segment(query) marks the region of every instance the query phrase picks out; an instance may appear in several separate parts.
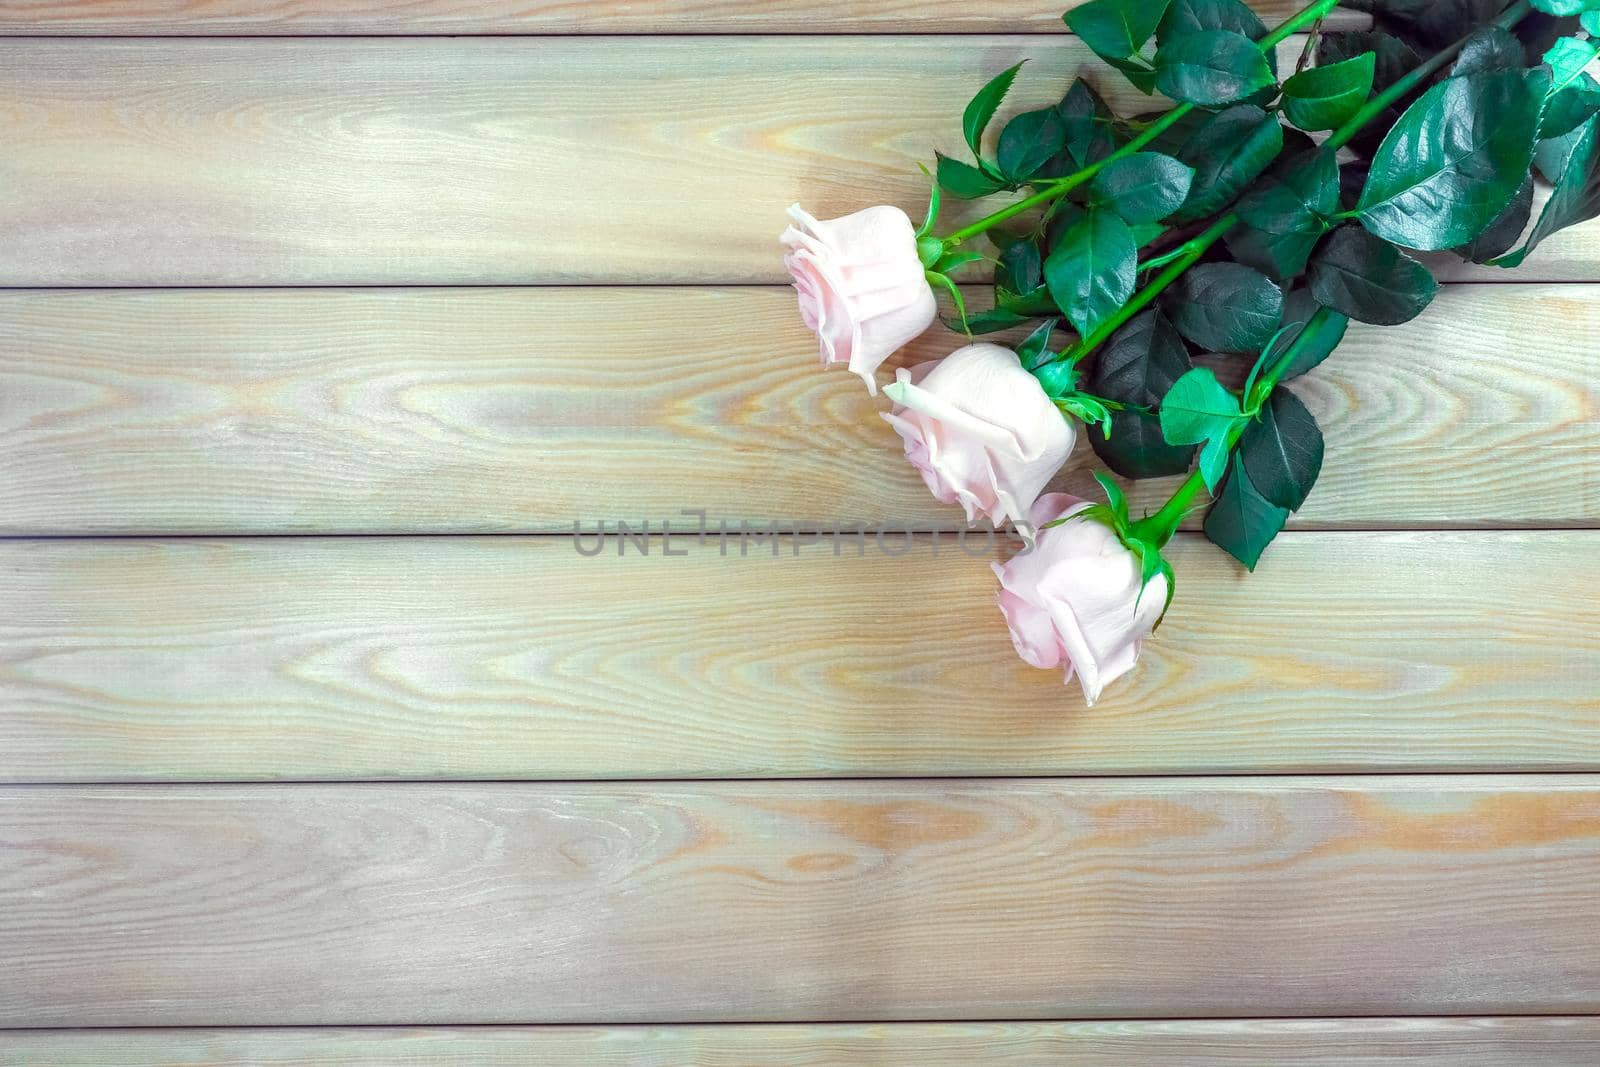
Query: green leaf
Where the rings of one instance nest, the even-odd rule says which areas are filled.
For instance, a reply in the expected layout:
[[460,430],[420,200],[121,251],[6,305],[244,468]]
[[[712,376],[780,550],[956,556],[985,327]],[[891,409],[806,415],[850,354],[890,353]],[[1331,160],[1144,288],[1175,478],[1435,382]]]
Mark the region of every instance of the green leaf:
[[[1375,92],[1389,88],[1422,62],[1416,51],[1402,39],[1381,30],[1343,31],[1322,34],[1317,47],[1318,65],[1329,65],[1349,59],[1369,50],[1377,57],[1373,88]],[[1350,141],[1350,149],[1359,156],[1370,157],[1380,143],[1385,132],[1391,128],[1408,101],[1420,95],[1420,91],[1409,94],[1395,105],[1387,108]]]
[[1477,26],[1487,22],[1507,7],[1505,0],[1370,0],[1353,6],[1371,8],[1383,24],[1393,25],[1407,37],[1416,38],[1428,45],[1442,45],[1459,38]]
[[1507,30],[1497,25],[1490,25],[1479,30],[1471,36],[1463,46],[1451,70],[1451,76],[1456,77],[1492,71],[1525,67],[1526,59],[1522,43]]
[[1525,180],[1506,208],[1486,229],[1470,242],[1453,250],[1469,261],[1486,264],[1508,251],[1521,236],[1530,218],[1534,191],[1534,181],[1531,173]]
[[[1191,369],[1188,352],[1178,333],[1158,310],[1148,310],[1132,318],[1110,337],[1093,362],[1084,388],[1100,396],[1125,404],[1155,409],[1176,381]],[[1132,479],[1181,474],[1189,470],[1196,449],[1191,445],[1174,446],[1164,440],[1158,418],[1134,410],[1113,411],[1110,439],[1091,434],[1091,444],[1097,454],[1117,473]]]
[[963,131],[965,139],[974,156],[981,159],[980,144],[983,132],[1002,102],[1022,65],[1018,63],[998,75],[985,85],[970,101],[963,114]]
[[1216,262],[1190,268],[1170,291],[1164,306],[1180,334],[1203,348],[1220,352],[1252,353],[1260,350],[1278,329],[1282,319],[1283,295],[1278,286],[1259,272],[1238,263]]
[[1580,17],[1581,25],[1584,30],[1592,36],[1600,36],[1600,9],[1591,9],[1583,12]]
[[956,197],[963,199],[975,199],[990,195],[1003,189],[1005,185],[969,164],[938,154],[936,171],[939,185]]
[[1042,258],[1039,248],[1033,240],[1022,240],[1010,244],[999,256],[995,277],[996,287],[1014,294],[1028,293],[1043,285]]
[[1540,119],[1539,136],[1541,140],[1559,137],[1569,132],[1600,111],[1600,83],[1586,73],[1565,88],[1553,93],[1546,98],[1545,107]]
[[[1302,375],[1320,364],[1334,351],[1345,335],[1350,320],[1347,316],[1335,312],[1323,317],[1305,343],[1298,348],[1294,360],[1280,375],[1280,381],[1286,381]],[[1286,295],[1284,316],[1285,328],[1272,348],[1276,354],[1286,351],[1297,342],[1312,320],[1314,314],[1321,307],[1307,288],[1297,288]]]
[[1275,506],[1293,511],[1301,506],[1319,475],[1324,453],[1324,441],[1314,418],[1292,391],[1280,388],[1274,391],[1257,419],[1252,422],[1239,440],[1239,455],[1252,483],[1262,497]]
[[1164,47],[1183,35],[1212,30],[1229,30],[1254,41],[1258,40],[1266,34],[1266,27],[1250,8],[1239,0],[1172,0],[1156,32],[1158,45]]
[[1066,128],[1065,151],[1070,160],[1072,171],[1081,170],[1109,156],[1115,150],[1114,117],[1099,95],[1080,77],[1074,82],[1057,107]]
[[1214,489],[1225,471],[1229,450],[1229,437],[1234,426],[1242,417],[1238,398],[1220,384],[1210,368],[1195,368],[1179,379],[1164,397],[1160,409],[1160,423],[1163,435],[1171,444],[1203,444],[1200,456],[1200,469],[1208,489]]
[[1128,518],[1128,508],[1125,496],[1121,488],[1113,479],[1099,471],[1093,471],[1092,475],[1105,494],[1109,505],[1121,525],[1126,526]]
[[1028,317],[1013,312],[1001,307],[996,307],[967,316],[966,322],[966,332],[975,335],[991,333],[1012,329],[1030,321]]
[[1252,572],[1266,547],[1283,528],[1290,512],[1267,501],[1250,482],[1241,458],[1234,456],[1227,478],[1206,516],[1203,529],[1207,538],[1230,554]]
[[1532,5],[1534,9],[1551,15],[1561,17],[1577,15],[1589,8],[1588,0],[1532,0]]
[[975,262],[983,261],[989,258],[980,252],[972,251],[955,251],[942,255],[931,268],[940,273],[949,274],[959,267]]
[[961,290],[952,279],[941,273],[930,270],[925,272],[925,278],[932,287],[945,289],[949,295],[956,312],[955,318],[946,317],[943,322],[954,331],[971,334],[970,321],[966,313],[964,297]]
[[1523,248],[1495,261],[1497,265],[1516,267],[1546,238],[1557,231],[1600,215],[1600,116],[1596,116],[1562,138],[1540,145],[1540,171],[1553,178],[1553,188]]
[[1091,0],[1064,13],[1063,17],[1069,28],[1100,57],[1107,60],[1124,60],[1138,55],[1157,28],[1168,6],[1168,0]]
[[1187,197],[1194,174],[1193,169],[1170,156],[1153,152],[1138,152],[1120,158],[1104,166],[1093,179],[1090,190],[1094,202],[1110,208],[1129,223],[1157,222],[1176,211]]
[[1309,275],[1310,291],[1319,303],[1361,322],[1390,326],[1411,320],[1429,304],[1439,288],[1427,268],[1394,246],[1353,224],[1336,229],[1312,258]]
[[1374,159],[1357,209],[1360,220],[1375,235],[1406,247],[1427,250],[1447,249],[1470,241],[1500,214],[1524,179],[1532,157],[1533,142],[1543,98],[1543,88],[1533,92],[1521,71],[1500,71],[1445,80],[1426,92],[1406,111],[1384,139]]
[[1022,182],[1032,177],[1064,147],[1068,128],[1056,107],[1019,113],[1009,121],[1003,129],[998,142],[997,161],[1001,173],[1014,182]]
[[1218,107],[1234,103],[1274,82],[1273,72],[1260,48],[1246,36],[1227,30],[1208,30],[1181,36],[1161,47],[1156,54],[1156,89],[1171,98],[1205,107]]
[[1289,78],[1283,85],[1283,106],[1290,121],[1302,130],[1332,130],[1349,120],[1367,100],[1372,90],[1376,66],[1376,54],[1369,51],[1344,61],[1310,68]]
[[1543,54],[1543,62],[1552,69],[1551,92],[1558,92],[1579,79],[1586,67],[1600,51],[1593,42],[1581,41],[1571,37],[1558,38],[1552,47]]
[[1258,184],[1240,199],[1235,210],[1246,223],[1267,233],[1312,235],[1313,239],[1329,229],[1329,217],[1338,211],[1339,191],[1339,168],[1334,152],[1318,148],[1281,162],[1266,173]]
[[1135,241],[1125,222],[1112,211],[1092,210],[1065,231],[1045,261],[1044,272],[1049,291],[1059,307],[1081,335],[1087,335],[1119,309],[1133,294],[1137,253]]
[[1123,59],[1104,57],[1107,63],[1122,73],[1129,83],[1146,95],[1153,95],[1156,90],[1156,70],[1148,61],[1138,57]]
[[1282,127],[1276,118],[1254,105],[1245,104],[1232,107],[1211,116],[1176,151],[1176,157],[1196,171],[1189,195],[1181,209],[1172,218],[1178,222],[1193,221],[1217,213],[1273,162],[1283,147]]
[[1053,331],[1059,320],[1055,318],[1050,318],[1041,323],[1020,343],[1016,346],[1015,350],[1023,366],[1031,370],[1047,360],[1052,354],[1049,344]]

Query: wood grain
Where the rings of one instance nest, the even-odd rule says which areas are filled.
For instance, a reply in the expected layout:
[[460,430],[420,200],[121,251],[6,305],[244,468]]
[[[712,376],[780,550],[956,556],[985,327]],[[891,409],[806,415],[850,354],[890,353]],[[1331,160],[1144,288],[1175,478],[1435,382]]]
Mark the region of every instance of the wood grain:
[[[819,0],[800,5],[776,0],[445,0],[410,0],[402,6],[377,0],[10,0],[0,8],[0,34],[104,35],[131,34],[218,35],[249,34],[538,34],[763,33],[1017,32],[1065,33],[1060,13],[1078,0],[991,0],[979,6],[955,0]],[[1291,0],[1253,0],[1252,5],[1270,24],[1303,6]],[[1356,12],[1336,11],[1332,24],[1359,25],[1363,18]]]
[[20,781],[279,778],[576,778],[1091,773],[1362,769],[1593,769],[1600,766],[1600,620],[1590,588],[1600,533],[1286,534],[1250,577],[1195,538],[1174,546],[1179,595],[1139,667],[1088,710],[1056,672],[1029,669],[1016,657],[994,603],[993,548],[943,539],[842,541],[763,544],[673,537],[670,558],[612,537],[597,557],[579,556],[570,538],[20,541],[0,544],[0,777]]
[[[22,39],[0,43],[0,184],[0,285],[500,284],[579,282],[783,282],[777,239],[786,206],[800,200],[825,218],[884,201],[922,212],[927,182],[915,168],[937,149],[959,151],[959,107],[988,77],[1024,58],[1031,61],[1009,105],[1018,110],[1056,99],[1089,54],[1072,39],[992,35],[762,38],[142,40]],[[1546,243],[1517,276],[1518,280],[1600,280],[1600,229],[1569,230]],[[1449,276],[1506,279],[1501,269],[1454,267]],[[1113,94],[1119,107],[1148,107],[1149,100],[1125,89]]]
[[[677,518],[682,509],[704,509],[713,521],[785,522],[801,530],[864,523],[871,528],[958,529],[962,514],[933,500],[857,378],[821,371],[788,289],[724,288],[0,292],[0,532],[11,534],[543,532]],[[1600,401],[1589,338],[1600,333],[1596,287],[1450,286],[1424,317],[1403,328],[1355,327],[1336,357],[1295,387],[1324,425],[1329,453],[1316,489],[1293,523],[1300,528],[1463,526],[1571,526],[1600,524]],[[1097,496],[1087,431],[1057,488]],[[963,342],[938,326],[897,362],[938,358]],[[1170,479],[1133,488],[1135,507],[1158,507],[1173,487]]]
[[1543,1067],[1591,1067],[1600,1057],[1600,1020],[1570,1017],[1476,1018],[925,1024],[776,1024],[699,1026],[384,1028],[335,1029],[47,1030],[0,1032],[0,1065],[11,1067],[168,1067],[201,1063],[214,1067],[483,1067],[665,1067],[860,1067],[864,1064],[964,1067],[979,1063],[1004,1067],[1281,1067],[1288,1062],[1305,1067],[1506,1067],[1535,1063]]
[[32,1026],[560,1022],[995,1019],[1266,1015],[1590,1013],[1600,1008],[1600,925],[1593,921],[1600,856],[1600,778],[1490,775],[1476,779],[1236,779],[616,785],[157,786],[0,789],[7,824],[0,854],[0,1023]]

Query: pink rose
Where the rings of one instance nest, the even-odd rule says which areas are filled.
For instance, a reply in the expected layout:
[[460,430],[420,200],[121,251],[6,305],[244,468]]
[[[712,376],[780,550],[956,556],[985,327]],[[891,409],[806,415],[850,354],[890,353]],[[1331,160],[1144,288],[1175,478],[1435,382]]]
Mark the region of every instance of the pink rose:
[[897,381],[885,390],[897,406],[884,417],[903,439],[906,454],[938,501],[964,506],[969,524],[982,514],[996,527],[1013,520],[1026,538],[1032,536],[1028,510],[1071,453],[1075,438],[1073,424],[1058,410],[1036,378],[1023,368],[1015,352],[998,345],[980,342],[960,349],[941,360],[897,371]]
[[[1164,608],[1168,590],[1167,579],[1158,573],[1141,591],[1141,562],[1106,524],[1086,517],[1039,530],[1035,547],[1003,564],[992,565],[1000,580],[999,603],[1021,659],[1038,668],[1066,667],[1065,681],[1077,674],[1087,704],[1092,705],[1106,686],[1134,667],[1143,641],[1151,633]],[[1062,493],[1040,497],[1030,516],[1037,527],[1090,506],[1089,502]]]
[[806,326],[818,335],[823,363],[844,363],[865,381],[871,393],[876,394],[875,371],[887,357],[924,332],[936,316],[936,301],[918,254],[914,227],[904,212],[892,206],[875,206],[832,221],[818,221],[795,204],[788,211],[794,223],[779,238],[789,248],[784,261],[798,292],[801,315]]

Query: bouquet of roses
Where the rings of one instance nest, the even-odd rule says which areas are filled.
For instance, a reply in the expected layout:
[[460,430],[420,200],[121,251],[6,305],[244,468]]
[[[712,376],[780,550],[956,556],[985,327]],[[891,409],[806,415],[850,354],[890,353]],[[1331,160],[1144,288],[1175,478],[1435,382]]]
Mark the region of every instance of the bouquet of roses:
[[[1586,72],[1600,40],[1600,0],[1361,0],[1373,28],[1325,33],[1321,23],[1339,0],[1318,0],[1269,31],[1241,0],[1090,0],[1063,16],[1078,38],[1142,93],[1173,101],[1168,109],[1121,118],[1080,78],[1056,105],[1015,115],[986,151],[985,133],[1020,69],[1013,66],[985,85],[966,107],[961,124],[973,162],[938,155],[928,215],[918,227],[898,208],[882,205],[823,222],[794,207],[782,238],[805,324],[818,335],[824,364],[844,363],[875,393],[878,366],[933,323],[939,290],[950,302],[949,324],[971,335],[1014,329],[1018,344],[972,343],[937,361],[895,371],[886,418],[935,497],[1023,536],[1025,551],[996,568],[1000,605],[1019,653],[1029,664],[1078,676],[1087,702],[1131,667],[1174,592],[1174,574],[1161,552],[1187,515],[1204,505],[1204,535],[1249,568],[1308,496],[1325,450],[1316,419],[1285,384],[1330,357],[1351,321],[1397,325],[1421,313],[1438,289],[1429,269],[1407,250],[1448,251],[1473,262],[1513,268],[1553,232],[1600,213],[1600,84]],[[1096,471],[1105,502],[1042,493],[1072,452],[1080,421],[1104,465],[1130,479],[1189,474],[1159,511],[1134,519],[1117,482]],[[1004,207],[942,236],[935,233],[942,198],[975,199],[1014,196]],[[952,271],[980,260],[993,264],[993,306],[969,315]],[[1230,389],[1211,367],[1237,364]]]

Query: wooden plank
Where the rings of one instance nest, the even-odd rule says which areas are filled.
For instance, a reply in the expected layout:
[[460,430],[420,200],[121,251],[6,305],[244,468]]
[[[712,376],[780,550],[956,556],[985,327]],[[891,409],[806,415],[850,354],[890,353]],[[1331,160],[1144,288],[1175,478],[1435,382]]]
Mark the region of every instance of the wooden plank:
[[[0,529],[7,534],[547,532],[680,517],[681,509],[704,509],[713,521],[958,529],[962,514],[933,500],[878,412],[887,406],[846,373],[821,373],[788,289],[721,289],[13,291],[0,294]],[[1600,524],[1600,401],[1588,339],[1600,332],[1600,298],[1595,287],[1450,286],[1425,316],[1402,328],[1355,327],[1338,356],[1296,387],[1326,428],[1328,459],[1316,490],[1293,522],[1299,528],[1450,526],[1572,526]],[[1058,489],[1097,496],[1086,433]],[[937,358],[964,342],[937,326],[899,362]],[[1156,508],[1174,482],[1142,482],[1134,506]]]
[[[0,9],[0,34],[73,35],[162,34],[166,35],[475,34],[791,33],[1006,32],[1065,33],[1060,12],[1077,1],[996,0],[977,6],[954,0],[816,0],[803,6],[772,0],[414,0],[398,7],[377,0],[12,0]],[[1252,5],[1270,25],[1301,7],[1293,0],[1252,0]],[[1335,11],[1331,25],[1361,25],[1361,14]]]
[[[565,39],[19,40],[0,43],[0,228],[0,285],[174,285],[783,281],[777,237],[786,205],[801,200],[824,217],[887,201],[921,212],[927,184],[915,168],[937,149],[959,151],[959,107],[985,79],[1023,58],[1031,62],[1010,106],[1021,110],[1054,99],[1090,57],[1076,41],[1036,36],[882,37]],[[1600,230],[1590,226],[1553,237],[1516,276],[1523,280],[1600,280]],[[1505,279],[1505,271],[1456,266],[1450,275]],[[1122,89],[1118,105],[1137,109],[1150,101]]]
[[7,834],[0,852],[0,1023],[32,1026],[562,1022],[996,1019],[1267,1015],[1592,1013],[1600,1009],[1600,925],[1592,921],[1600,862],[1600,777],[1485,776],[1474,778],[702,783],[662,785],[376,785],[67,787],[0,789]]
[[159,1067],[202,1062],[213,1067],[291,1064],[301,1067],[470,1067],[537,1063],[544,1067],[657,1067],[666,1063],[716,1067],[858,1067],[862,1064],[966,1067],[976,1063],[1013,1067],[1274,1067],[1287,1063],[1333,1067],[1497,1067],[1536,1063],[1543,1067],[1591,1067],[1600,1057],[1600,1021],[1588,1017],[1174,1021],[959,1024],[785,1024],[694,1026],[131,1030],[127,1029],[0,1031],[0,1065],[7,1067]]
[[584,778],[1343,770],[1600,768],[1600,623],[1590,583],[1600,533],[1286,534],[1252,577],[1196,538],[1174,546],[1179,595],[1139,667],[1088,710],[1057,674],[1018,661],[994,603],[993,548],[954,541],[852,540],[765,544],[672,539],[670,558],[612,537],[598,557],[579,556],[571,538],[15,541],[0,544],[0,776],[15,781],[285,778]]

